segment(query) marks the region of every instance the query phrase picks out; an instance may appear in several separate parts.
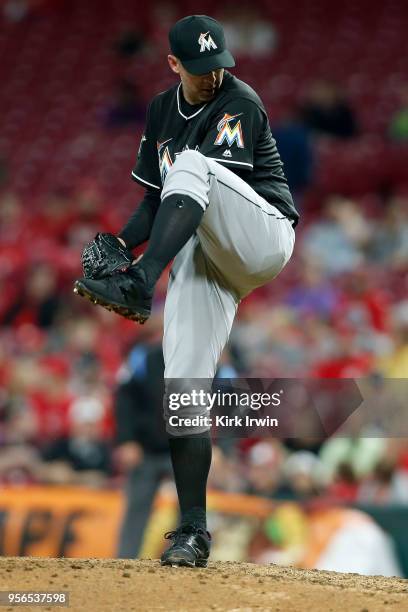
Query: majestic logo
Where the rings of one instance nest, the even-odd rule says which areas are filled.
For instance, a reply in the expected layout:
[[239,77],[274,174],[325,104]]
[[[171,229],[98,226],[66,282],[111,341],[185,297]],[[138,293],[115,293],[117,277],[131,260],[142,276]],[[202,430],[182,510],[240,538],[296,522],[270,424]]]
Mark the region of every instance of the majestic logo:
[[225,157],[232,157],[232,153],[231,153],[230,149],[226,149],[223,153],[222,155]]
[[239,148],[244,148],[244,141],[242,132],[241,121],[237,121],[234,127],[231,127],[231,122],[243,114],[230,115],[226,112],[223,117],[217,125],[218,134],[214,142],[215,145],[223,145],[225,142],[230,148],[235,142]]
[[165,178],[173,163],[169,149],[168,145],[163,149],[164,145],[173,139],[171,138],[161,143],[157,141],[157,148],[159,159],[159,164],[160,172],[162,183],[164,183]]
[[217,49],[217,46],[214,41],[210,34],[209,30],[207,33],[201,33],[198,39],[198,43],[200,46],[200,52],[204,52],[205,50],[210,51],[211,47],[213,49]]

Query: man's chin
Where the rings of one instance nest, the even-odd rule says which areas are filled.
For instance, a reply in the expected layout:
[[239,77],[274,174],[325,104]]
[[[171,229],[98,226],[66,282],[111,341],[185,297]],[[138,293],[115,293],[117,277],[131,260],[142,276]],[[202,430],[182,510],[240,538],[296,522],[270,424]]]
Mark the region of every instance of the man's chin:
[[216,89],[212,91],[204,92],[201,94],[201,98],[203,102],[207,102],[211,100],[215,97],[216,93]]

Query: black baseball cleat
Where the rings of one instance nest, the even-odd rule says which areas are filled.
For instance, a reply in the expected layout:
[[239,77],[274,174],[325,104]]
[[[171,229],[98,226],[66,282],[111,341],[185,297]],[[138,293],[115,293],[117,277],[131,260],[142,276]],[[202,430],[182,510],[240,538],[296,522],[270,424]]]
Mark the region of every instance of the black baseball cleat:
[[165,534],[165,538],[172,540],[172,545],[161,555],[161,565],[170,566],[203,567],[207,566],[210,549],[211,536],[207,530],[195,525],[190,525],[186,526],[182,526],[175,530]]
[[124,317],[142,324],[148,319],[151,313],[151,306],[153,294],[153,288],[148,287],[144,271],[135,264],[127,272],[115,274],[105,278],[96,280],[87,278],[82,278],[76,281],[74,285],[74,292],[79,295],[89,300],[93,303],[99,305]]

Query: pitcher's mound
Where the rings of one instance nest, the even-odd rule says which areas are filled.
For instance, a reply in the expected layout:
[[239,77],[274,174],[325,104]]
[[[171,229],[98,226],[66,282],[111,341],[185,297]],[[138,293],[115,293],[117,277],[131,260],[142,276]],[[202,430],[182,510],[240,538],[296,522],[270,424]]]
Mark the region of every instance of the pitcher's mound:
[[[354,574],[340,574],[332,572],[306,571],[269,565],[265,566],[231,562],[212,562],[207,569],[162,568],[157,560],[129,560],[14,558],[0,558],[0,591],[56,592],[69,591],[69,610],[77,612],[149,612],[160,610],[168,612],[225,611],[248,612],[252,611],[297,612],[311,611],[316,612],[376,612],[408,610],[408,581],[396,578],[365,577]],[[35,607],[25,605],[23,609],[29,611],[62,609],[45,603]],[[1,609],[13,611],[15,607],[7,606]]]

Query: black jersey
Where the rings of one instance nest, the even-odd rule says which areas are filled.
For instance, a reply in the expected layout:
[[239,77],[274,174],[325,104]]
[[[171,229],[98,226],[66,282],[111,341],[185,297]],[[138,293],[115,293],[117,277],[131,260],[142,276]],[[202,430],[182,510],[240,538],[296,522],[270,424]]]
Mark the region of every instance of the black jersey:
[[274,205],[286,216],[297,222],[299,215],[294,206],[275,141],[272,136],[266,111],[259,97],[252,88],[226,71],[219,91],[211,102],[193,107],[185,102],[180,84],[156,96],[149,105],[145,132],[142,137],[139,149],[137,163],[131,175],[135,180],[146,187],[160,192],[167,173],[178,154],[187,149],[198,150],[204,155],[224,165],[237,174],[268,202]]

